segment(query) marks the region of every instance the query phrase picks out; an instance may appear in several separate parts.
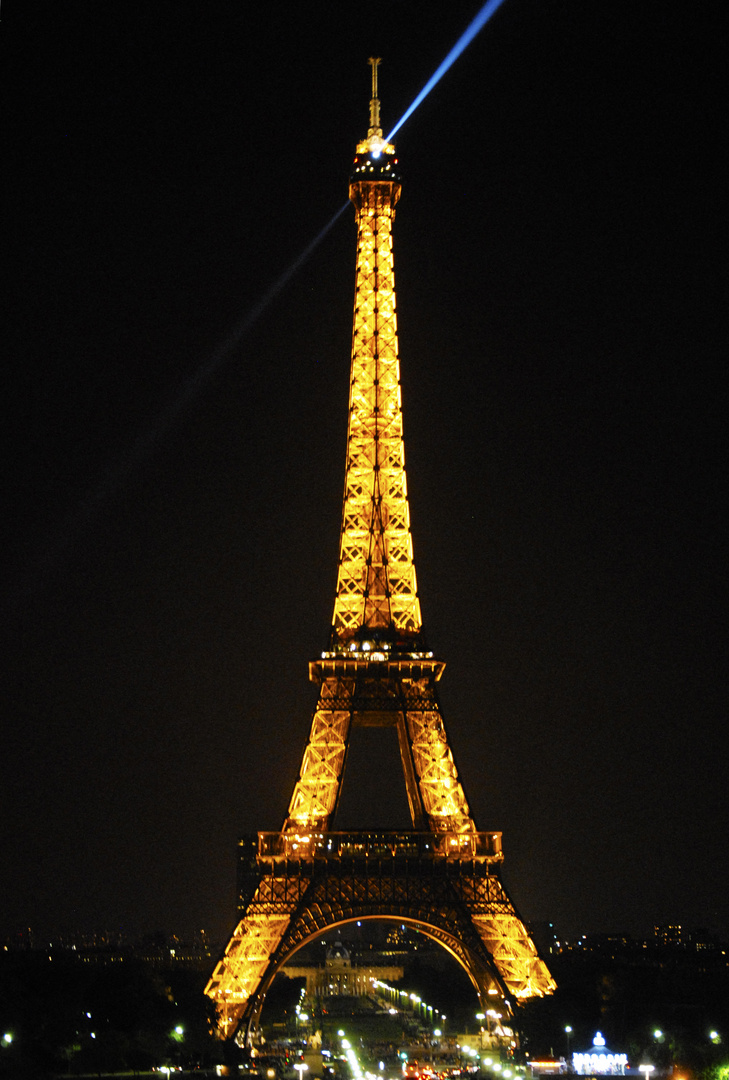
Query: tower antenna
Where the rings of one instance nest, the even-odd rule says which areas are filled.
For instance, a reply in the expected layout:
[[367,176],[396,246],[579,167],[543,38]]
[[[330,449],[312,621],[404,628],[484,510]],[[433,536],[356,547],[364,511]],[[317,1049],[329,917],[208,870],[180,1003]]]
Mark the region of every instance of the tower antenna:
[[372,97],[370,101],[370,127],[368,132],[368,136],[377,136],[382,137],[382,129],[380,125],[380,102],[378,96],[377,74],[378,66],[381,62],[381,58],[370,57],[368,61],[372,68]]

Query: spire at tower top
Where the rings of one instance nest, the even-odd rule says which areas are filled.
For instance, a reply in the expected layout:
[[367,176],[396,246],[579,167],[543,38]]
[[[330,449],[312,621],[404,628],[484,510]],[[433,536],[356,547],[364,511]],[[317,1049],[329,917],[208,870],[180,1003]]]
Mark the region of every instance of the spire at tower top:
[[372,68],[372,96],[370,102],[370,127],[368,133],[369,137],[376,136],[382,138],[382,129],[380,125],[380,114],[379,116],[380,102],[378,96],[378,66],[381,62],[381,58],[370,57],[368,61]]
[[368,154],[377,160],[383,154],[393,155],[396,151],[392,144],[384,140],[380,117],[380,101],[378,95],[378,67],[382,62],[381,58],[370,57],[368,61],[372,70],[372,96],[370,100],[370,123],[367,138],[357,144],[357,154]]

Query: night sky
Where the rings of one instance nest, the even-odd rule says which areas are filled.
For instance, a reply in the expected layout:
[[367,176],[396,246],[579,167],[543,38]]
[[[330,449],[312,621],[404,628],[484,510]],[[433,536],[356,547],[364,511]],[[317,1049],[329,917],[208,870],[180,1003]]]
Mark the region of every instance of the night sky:
[[[306,666],[326,646],[333,605],[343,483],[356,234],[351,207],[257,318],[249,315],[346,200],[349,164],[368,127],[369,55],[379,55],[383,127],[393,126],[480,8],[479,3],[246,3],[239,1],[27,4],[2,3],[5,262],[3,374],[2,747],[0,770],[0,929],[207,929],[221,938],[232,924],[237,836],[282,825],[317,697]],[[420,596],[429,646],[447,662],[440,697],[450,741],[479,828],[504,831],[504,878],[524,918],[552,921],[560,933],[642,929],[668,920],[729,934],[726,712],[726,457],[724,391],[726,300],[718,177],[727,137],[719,117],[726,49],[708,6],[569,0],[507,0],[395,138],[405,180],[394,233],[408,484]],[[344,783],[350,824],[401,824],[404,797],[364,736]]]

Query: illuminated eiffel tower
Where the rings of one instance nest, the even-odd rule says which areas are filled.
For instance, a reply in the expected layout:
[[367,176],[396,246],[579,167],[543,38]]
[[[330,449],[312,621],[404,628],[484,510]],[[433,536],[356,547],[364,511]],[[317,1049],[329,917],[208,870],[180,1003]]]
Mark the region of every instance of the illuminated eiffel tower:
[[[329,650],[309,665],[310,679],[319,686],[319,695],[299,775],[281,831],[241,841],[240,919],[205,991],[217,1004],[221,1035],[250,1043],[271,981],[298,948],[334,927],[359,919],[392,920],[415,927],[447,949],[467,971],[485,1007],[497,1002],[508,1011],[512,1001],[553,992],[555,985],[498,875],[502,857],[500,833],[477,831],[454,763],[434,688],[445,666],[424,644],[409,522],[404,456],[391,228],[401,188],[395,147],[383,139],[377,93],[377,59],[373,59],[369,136],[358,144],[348,192],[357,214],[358,238],[347,459],[338,580]],[[351,730],[356,726],[396,728],[413,831],[393,832],[331,832],[340,795]]]

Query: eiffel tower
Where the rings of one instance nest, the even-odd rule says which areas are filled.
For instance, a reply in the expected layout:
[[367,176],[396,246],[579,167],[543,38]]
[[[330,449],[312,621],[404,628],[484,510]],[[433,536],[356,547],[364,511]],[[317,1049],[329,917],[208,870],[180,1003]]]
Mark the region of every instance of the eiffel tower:
[[[498,1002],[508,1015],[511,1002],[552,992],[556,986],[500,879],[501,833],[478,832],[457,772],[437,700],[436,684],[446,666],[425,645],[416,583],[406,486],[391,231],[401,186],[395,146],[383,139],[377,85],[379,59],[372,58],[372,91],[368,137],[358,144],[348,191],[356,210],[358,237],[346,474],[337,587],[329,649],[309,665],[309,678],[320,688],[308,741],[282,830],[241,840],[239,921],[205,991],[216,1002],[220,1034],[249,1045],[255,1033],[266,994],[276,974],[300,947],[332,928],[357,920],[392,920],[412,926],[448,950],[468,973],[484,1008]],[[332,829],[340,796],[351,731],[358,726],[396,729],[413,830],[338,832]]]

